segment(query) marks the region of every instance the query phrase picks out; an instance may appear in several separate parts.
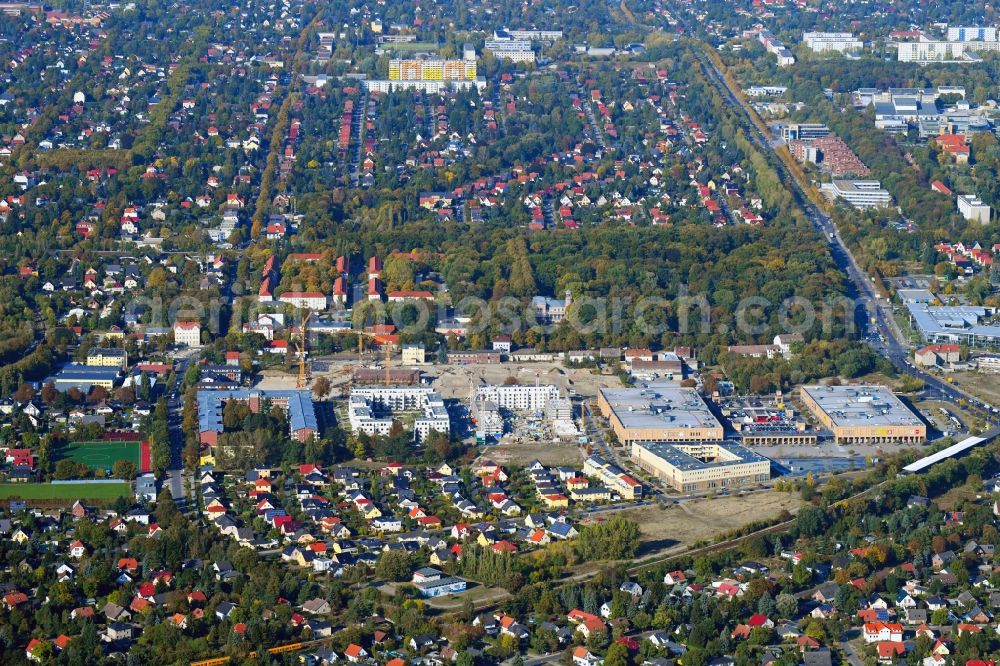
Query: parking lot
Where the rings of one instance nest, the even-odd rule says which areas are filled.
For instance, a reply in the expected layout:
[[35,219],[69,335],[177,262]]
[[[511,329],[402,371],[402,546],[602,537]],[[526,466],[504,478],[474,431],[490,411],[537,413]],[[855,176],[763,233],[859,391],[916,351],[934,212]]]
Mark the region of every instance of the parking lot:
[[824,434],[812,424],[811,419],[797,410],[790,400],[790,396],[762,395],[741,397],[733,396],[724,398],[718,406],[728,431],[738,432],[748,445],[766,444],[771,445],[815,445],[819,436]]

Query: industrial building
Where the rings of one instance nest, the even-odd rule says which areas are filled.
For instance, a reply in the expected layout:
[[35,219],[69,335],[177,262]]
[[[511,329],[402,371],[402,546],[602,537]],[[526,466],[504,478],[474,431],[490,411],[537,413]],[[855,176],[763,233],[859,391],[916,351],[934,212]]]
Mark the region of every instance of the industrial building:
[[963,343],[972,347],[981,346],[994,346],[1000,342],[1000,325],[990,323],[995,313],[993,309],[980,306],[933,306],[926,303],[906,303],[912,325],[919,333],[922,340],[928,343]]
[[999,432],[995,429],[985,433],[981,436],[970,436],[957,443],[922,458],[904,467],[902,472],[908,474],[915,474],[925,471],[934,465],[945,460],[958,457],[975,447],[993,441]]
[[923,444],[926,440],[926,425],[885,386],[872,385],[852,386],[824,386],[814,385],[801,387],[800,396],[803,403],[825,427],[831,430],[837,444]]
[[349,423],[353,432],[361,432],[371,435],[389,435],[396,413],[415,412],[419,415],[413,420],[413,431],[414,441],[421,442],[432,432],[450,433],[450,417],[442,397],[429,386],[369,386],[353,388],[349,397],[348,412]]
[[57,391],[64,392],[72,388],[76,388],[85,394],[89,393],[95,385],[111,391],[120,379],[120,368],[98,365],[66,364],[56,374],[44,380],[43,385],[51,383]]
[[729,442],[700,442],[694,443],[640,442],[632,442],[632,458],[640,468],[665,482],[680,492],[687,492],[759,483],[769,480],[771,472],[770,460],[753,452],[740,444]]
[[640,442],[678,442],[693,441],[702,442],[721,441],[724,437],[724,428],[695,389],[680,387],[672,383],[648,383],[635,388],[611,389],[600,389],[598,396],[598,406],[602,414],[608,419],[619,441],[624,445]]
[[218,437],[224,432],[223,419],[223,409],[226,402],[235,400],[246,402],[252,413],[257,413],[268,404],[284,409],[287,413],[290,435],[298,441],[303,442],[319,436],[319,427],[311,395],[308,390],[202,389],[197,394],[200,443],[214,446],[218,444]]

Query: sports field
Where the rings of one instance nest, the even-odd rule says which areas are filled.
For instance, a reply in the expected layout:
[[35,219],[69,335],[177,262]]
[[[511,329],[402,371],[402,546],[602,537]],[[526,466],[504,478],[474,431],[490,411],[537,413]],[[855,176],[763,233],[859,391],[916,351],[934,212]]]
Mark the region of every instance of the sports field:
[[122,459],[132,462],[140,471],[145,472],[150,470],[149,449],[147,442],[133,441],[88,441],[84,442],[71,442],[61,447],[56,451],[55,458],[56,463],[62,459],[69,459],[86,465],[92,469],[111,469],[115,461]]
[[104,482],[102,483],[53,484],[23,483],[0,483],[0,500],[12,499],[35,500],[65,499],[70,500],[91,500],[114,499],[120,496],[131,497],[131,485],[125,482]]

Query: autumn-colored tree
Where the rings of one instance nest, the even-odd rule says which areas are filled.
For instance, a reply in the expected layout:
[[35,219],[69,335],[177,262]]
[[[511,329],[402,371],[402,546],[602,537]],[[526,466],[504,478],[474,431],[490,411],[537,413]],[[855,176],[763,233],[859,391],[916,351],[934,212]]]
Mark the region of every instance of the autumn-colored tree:
[[48,382],[41,388],[40,397],[46,405],[51,405],[56,399],[58,395],[58,392],[55,388],[52,382]]
[[88,397],[88,402],[95,404],[105,401],[109,396],[108,390],[102,386],[94,385],[92,388]]
[[315,398],[322,399],[329,395],[331,388],[331,383],[327,377],[322,376],[316,378],[313,382],[312,391]]
[[35,390],[31,385],[26,383],[22,383],[13,394],[12,396],[15,401],[19,403],[27,403],[35,396]]

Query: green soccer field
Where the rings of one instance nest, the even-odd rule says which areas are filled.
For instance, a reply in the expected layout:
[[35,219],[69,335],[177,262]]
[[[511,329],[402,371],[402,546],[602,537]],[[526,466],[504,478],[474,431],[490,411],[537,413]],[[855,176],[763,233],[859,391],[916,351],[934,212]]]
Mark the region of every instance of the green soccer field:
[[0,483],[0,500],[12,499],[35,500],[53,500],[57,499],[76,500],[110,500],[122,496],[127,498],[131,496],[131,488],[130,484],[123,482],[109,483],[55,484],[21,483]]
[[117,460],[122,459],[127,460],[135,464],[137,468],[141,468],[141,441],[117,442],[90,441],[91,442],[72,442],[58,448],[55,453],[55,462],[64,459],[69,459],[86,465],[92,469],[110,469]]

